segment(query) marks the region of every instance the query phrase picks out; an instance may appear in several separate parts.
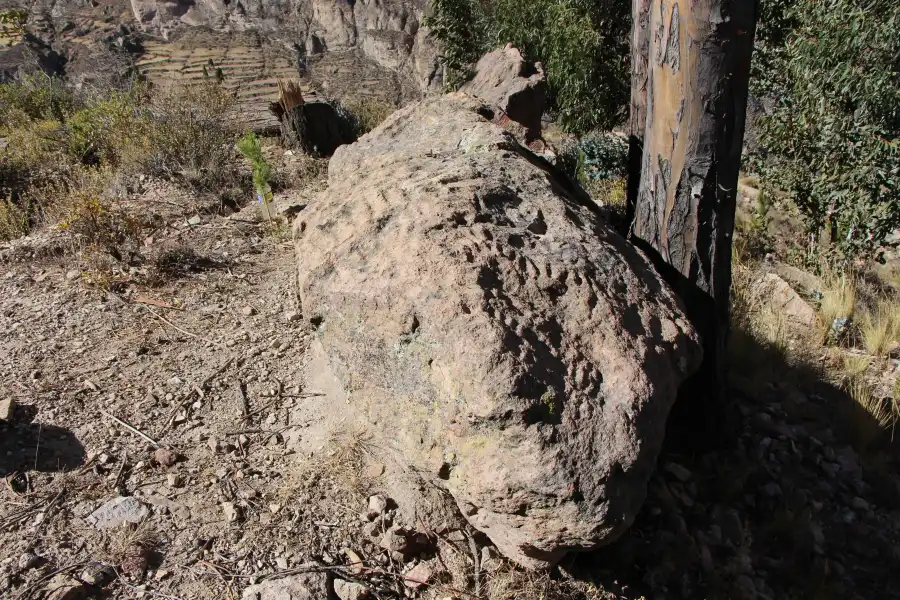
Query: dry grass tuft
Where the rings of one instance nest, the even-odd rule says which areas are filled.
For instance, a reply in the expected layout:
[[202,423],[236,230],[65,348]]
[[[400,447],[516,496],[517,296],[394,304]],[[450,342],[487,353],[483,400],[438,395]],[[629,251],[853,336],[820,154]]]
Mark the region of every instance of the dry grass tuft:
[[898,419],[898,410],[895,402],[875,396],[871,388],[862,376],[849,379],[845,384],[844,388],[848,396],[853,402],[851,412],[851,422],[852,432],[856,448],[861,451],[865,451],[883,439],[886,433],[890,433],[892,438]]
[[585,178],[582,184],[594,202],[601,206],[605,207],[617,214],[625,215],[627,196],[626,183],[626,178],[600,179],[593,179]]
[[891,345],[900,335],[900,304],[884,301],[879,304],[874,311],[866,312],[860,322],[860,336],[866,351],[873,355],[882,356],[886,354]]
[[342,104],[354,117],[357,134],[361,136],[373,130],[385,120],[397,109],[389,103],[370,97],[361,97]]
[[552,579],[547,573],[539,573],[519,571],[508,565],[487,576],[487,600],[616,600],[617,595],[599,588],[592,583],[580,581]]
[[376,450],[368,433],[360,427],[351,426],[347,429],[331,432],[323,449],[304,464],[288,484],[281,489],[279,495],[285,499],[295,496],[299,489],[308,488],[327,489],[332,506],[341,507],[355,514],[366,497],[369,486],[364,474],[364,468],[368,459],[372,457]]
[[844,366],[844,370],[848,379],[852,380],[863,376],[866,372],[871,363],[871,359],[866,356],[848,354],[844,356],[843,360]]
[[856,309],[856,284],[853,277],[846,275],[833,275],[826,278],[819,309],[819,313],[826,337],[833,328],[834,323],[841,319],[852,320]]

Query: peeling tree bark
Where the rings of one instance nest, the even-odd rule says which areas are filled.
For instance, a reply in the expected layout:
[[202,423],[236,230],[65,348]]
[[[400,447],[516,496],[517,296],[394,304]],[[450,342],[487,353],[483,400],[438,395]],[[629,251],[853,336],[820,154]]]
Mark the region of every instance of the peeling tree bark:
[[[707,412],[715,415],[719,401],[724,353],[729,321],[729,295],[731,283],[731,251],[737,183],[743,138],[750,65],[757,9],[757,0],[650,0],[646,30],[642,24],[643,0],[632,0],[635,13],[634,44],[647,43],[646,90],[632,89],[632,125],[636,133],[643,122],[641,170],[630,174],[635,192],[631,238],[648,252],[685,303],[688,313],[703,336],[706,360],[689,394],[713,400],[717,406],[706,406]],[[640,86],[642,65],[635,62],[633,86]],[[635,47],[633,55],[642,54],[641,48]]]
[[651,0],[632,0],[632,27],[631,60],[632,69],[629,128],[629,171],[634,175],[628,178],[626,222],[630,223],[634,216],[640,177],[633,174],[640,174],[643,155],[643,142],[646,124],[647,88],[648,75],[649,25]]

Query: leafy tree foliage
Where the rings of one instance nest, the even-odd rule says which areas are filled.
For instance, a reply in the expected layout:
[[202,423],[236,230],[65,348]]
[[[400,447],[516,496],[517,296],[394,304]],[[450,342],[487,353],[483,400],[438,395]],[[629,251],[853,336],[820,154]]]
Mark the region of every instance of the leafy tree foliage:
[[811,233],[822,234],[845,257],[859,256],[881,245],[888,233],[900,225],[900,4],[895,0],[835,0],[797,1],[791,6],[776,0],[767,1],[785,9],[779,14],[793,27],[782,49],[763,57],[777,73],[767,79],[773,91],[783,96],[773,112],[762,120],[760,141],[768,154],[763,172],[774,186],[788,192],[804,217]]
[[530,60],[541,62],[547,74],[551,105],[558,113],[559,121],[567,130],[578,133],[597,128],[609,129],[622,120],[628,96],[630,3],[613,0],[483,0],[434,0],[431,18],[426,22],[443,47],[443,60],[449,74],[448,85],[455,88],[466,80],[474,63],[488,49],[512,43]]
[[456,89],[470,78],[473,66],[485,51],[488,46],[487,24],[485,11],[478,0],[432,0],[430,14],[426,16],[425,25],[430,28],[432,36],[441,43],[441,60],[445,70],[445,85],[451,89]]

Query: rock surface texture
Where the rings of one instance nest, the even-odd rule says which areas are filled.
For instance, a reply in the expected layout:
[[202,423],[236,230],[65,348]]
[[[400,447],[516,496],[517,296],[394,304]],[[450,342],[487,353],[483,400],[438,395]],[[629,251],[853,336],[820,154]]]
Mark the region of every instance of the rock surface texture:
[[505,48],[495,50],[482,57],[476,65],[474,77],[460,88],[461,91],[481,99],[490,104],[500,107],[510,119],[523,125],[527,130],[527,138],[535,138],[540,136],[542,116],[546,108],[546,84],[544,71],[540,63],[528,63],[517,49],[508,44]]
[[256,30],[265,34],[283,38],[307,54],[316,54],[327,51],[359,50],[366,56],[386,68],[407,73],[414,78],[422,90],[441,86],[440,73],[436,50],[421,22],[426,0],[285,0],[281,1],[253,0],[237,3],[215,0],[130,0],[135,17],[144,29],[166,35],[179,26],[203,26],[222,31],[237,31]]
[[537,568],[559,560],[568,550],[586,549],[611,541],[629,526],[645,497],[647,483],[663,439],[666,419],[680,383],[699,363],[701,350],[673,295],[646,259],[599,218],[586,196],[492,120],[498,111],[465,94],[430,98],[401,110],[355,144],[338,148],[329,166],[329,188],[294,221],[302,309],[321,341],[330,367],[347,390],[348,400],[384,437],[384,444],[452,494],[466,518],[520,565]]

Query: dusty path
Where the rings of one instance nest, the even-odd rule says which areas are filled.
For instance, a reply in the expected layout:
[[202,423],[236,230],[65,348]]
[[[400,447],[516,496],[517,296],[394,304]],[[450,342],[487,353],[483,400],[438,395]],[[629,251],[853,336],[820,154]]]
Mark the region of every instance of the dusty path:
[[[153,243],[174,249],[190,246],[196,255],[181,262],[193,272],[177,274],[156,288],[119,282],[110,291],[96,285],[71,257],[16,260],[0,263],[0,399],[15,398],[13,424],[0,423],[0,495],[0,597],[24,593],[51,569],[98,560],[127,566],[129,553],[142,555],[131,577],[125,573],[114,586],[116,597],[136,597],[132,584],[186,598],[232,597],[257,574],[288,569],[337,551],[330,544],[346,537],[339,520],[359,513],[358,506],[304,506],[306,440],[323,438],[312,415],[322,398],[306,389],[302,370],[307,339],[301,328],[293,291],[294,261],[290,242],[274,237],[253,219],[253,209],[229,217],[203,216],[199,225],[187,224],[194,208],[186,202],[183,212],[168,206],[167,225],[155,233]],[[99,529],[86,518],[107,501],[128,494],[150,510],[144,523],[132,531],[126,528]],[[156,452],[161,446],[180,456],[175,464]]]

